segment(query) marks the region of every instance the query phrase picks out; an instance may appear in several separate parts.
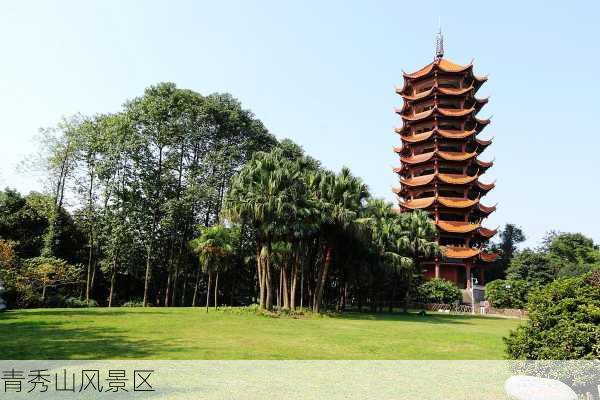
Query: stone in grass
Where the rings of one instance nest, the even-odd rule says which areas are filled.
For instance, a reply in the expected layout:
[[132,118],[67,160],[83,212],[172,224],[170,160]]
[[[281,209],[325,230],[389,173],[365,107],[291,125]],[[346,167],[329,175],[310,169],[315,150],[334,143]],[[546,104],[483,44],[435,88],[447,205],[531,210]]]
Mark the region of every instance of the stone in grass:
[[512,376],[505,382],[505,390],[509,400],[578,400],[577,394],[567,385],[557,380],[528,376]]

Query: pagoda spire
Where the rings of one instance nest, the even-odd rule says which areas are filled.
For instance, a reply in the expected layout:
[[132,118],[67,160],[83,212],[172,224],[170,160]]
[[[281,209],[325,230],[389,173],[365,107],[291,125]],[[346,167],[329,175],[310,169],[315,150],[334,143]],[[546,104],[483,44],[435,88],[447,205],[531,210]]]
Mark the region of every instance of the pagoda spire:
[[438,28],[438,32],[436,35],[436,60],[443,58],[444,52],[443,36],[441,26],[441,21],[439,21]]

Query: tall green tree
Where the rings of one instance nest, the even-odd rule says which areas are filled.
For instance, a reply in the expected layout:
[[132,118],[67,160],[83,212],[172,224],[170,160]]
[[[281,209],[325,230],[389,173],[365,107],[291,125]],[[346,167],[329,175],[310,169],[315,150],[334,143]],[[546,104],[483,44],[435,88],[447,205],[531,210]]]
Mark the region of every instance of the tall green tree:
[[435,241],[436,235],[436,228],[434,223],[426,212],[420,210],[416,210],[408,213],[403,213],[401,223],[404,234],[398,240],[397,244],[398,248],[403,249],[413,258],[413,268],[407,271],[405,298],[404,308],[405,312],[408,310],[414,289],[413,285],[415,276],[420,276],[422,272],[421,262],[425,259],[430,259],[441,252],[438,245]]
[[[215,226],[203,229],[199,237],[190,241],[190,245],[194,252],[198,254],[200,267],[204,273],[208,275],[206,303],[206,310],[208,313],[211,285],[214,276],[214,307],[217,308],[217,304],[219,273],[224,271],[227,268],[229,259],[234,251],[235,245],[239,238],[239,234],[236,229],[226,227],[222,225],[213,225]],[[199,271],[198,271],[192,304],[195,305],[197,294],[199,278]]]
[[335,253],[341,245],[338,239],[340,232],[357,228],[359,223],[358,219],[360,210],[369,195],[368,189],[361,179],[352,175],[349,169],[344,167],[339,174],[321,173],[311,182],[311,192],[318,205],[320,221],[320,236],[323,247],[323,260],[317,274],[317,283],[313,303],[313,312],[319,312],[322,305],[323,294]]

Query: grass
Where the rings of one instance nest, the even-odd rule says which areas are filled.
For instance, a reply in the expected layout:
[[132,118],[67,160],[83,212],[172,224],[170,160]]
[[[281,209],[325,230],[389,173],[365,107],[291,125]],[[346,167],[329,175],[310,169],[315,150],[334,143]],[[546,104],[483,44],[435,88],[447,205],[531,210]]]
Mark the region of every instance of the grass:
[[88,309],[51,309],[19,310],[0,313],[0,359],[348,359],[504,359],[504,347],[502,337],[520,324],[519,320],[499,318],[450,315],[383,314],[349,313],[337,317],[275,318],[246,312],[214,311],[207,313],[201,308],[92,308]]

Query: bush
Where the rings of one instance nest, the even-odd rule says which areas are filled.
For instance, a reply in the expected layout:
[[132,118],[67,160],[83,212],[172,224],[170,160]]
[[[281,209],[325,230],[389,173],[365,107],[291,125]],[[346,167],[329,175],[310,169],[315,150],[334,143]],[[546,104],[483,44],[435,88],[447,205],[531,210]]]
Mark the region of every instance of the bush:
[[[143,300],[141,299],[131,299],[123,304],[122,307],[144,307]],[[151,306],[149,303],[148,306]]]
[[90,298],[89,303],[85,300],[73,297],[69,297],[64,300],[64,303],[65,307],[74,308],[96,307],[98,306],[98,302]]
[[[544,360],[574,360],[579,359],[595,360],[600,359],[600,270],[583,276],[559,279],[552,283],[530,293],[527,308],[529,315],[528,322],[510,333],[509,337],[505,339],[507,355],[513,359]],[[565,375],[565,381],[570,380],[574,385],[584,388],[589,383],[585,375],[576,377]],[[558,371],[565,374],[573,374],[567,370]]]
[[527,302],[529,292],[534,288],[534,284],[523,280],[518,280],[497,280],[490,282],[486,285],[485,294],[486,299],[494,308],[507,308],[520,309],[524,308]]
[[435,278],[420,285],[417,290],[420,301],[427,303],[437,303],[450,304],[462,300],[462,293],[454,283],[443,279]]

